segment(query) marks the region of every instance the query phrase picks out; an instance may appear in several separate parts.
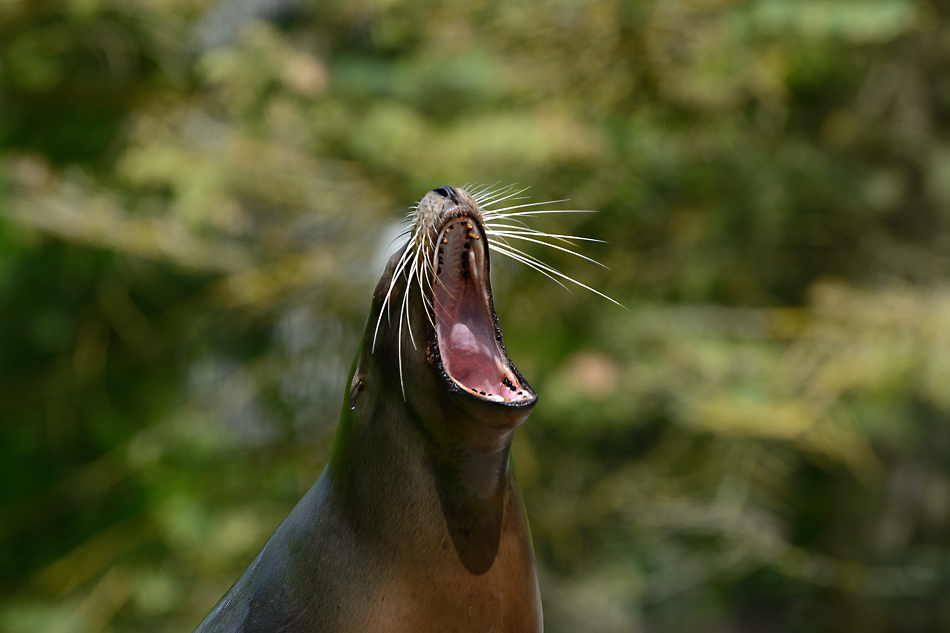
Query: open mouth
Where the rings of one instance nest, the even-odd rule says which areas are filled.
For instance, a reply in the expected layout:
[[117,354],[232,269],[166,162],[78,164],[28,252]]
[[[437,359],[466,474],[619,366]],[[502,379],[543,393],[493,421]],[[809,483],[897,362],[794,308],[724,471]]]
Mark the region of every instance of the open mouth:
[[516,374],[512,371],[501,346],[501,333],[493,316],[488,285],[487,246],[483,235],[476,222],[468,215],[448,220],[440,230],[433,261],[433,268],[436,272],[433,288],[433,304],[439,351],[444,369],[455,384],[465,391],[484,399],[500,402],[515,402],[535,399],[534,394],[522,384]]

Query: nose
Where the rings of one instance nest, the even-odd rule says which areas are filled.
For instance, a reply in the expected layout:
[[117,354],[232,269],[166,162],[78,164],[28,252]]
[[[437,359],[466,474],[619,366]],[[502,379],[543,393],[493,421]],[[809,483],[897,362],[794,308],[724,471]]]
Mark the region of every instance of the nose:
[[459,202],[457,191],[454,187],[448,186],[450,187],[440,187],[433,190],[433,192],[438,194],[456,204]]

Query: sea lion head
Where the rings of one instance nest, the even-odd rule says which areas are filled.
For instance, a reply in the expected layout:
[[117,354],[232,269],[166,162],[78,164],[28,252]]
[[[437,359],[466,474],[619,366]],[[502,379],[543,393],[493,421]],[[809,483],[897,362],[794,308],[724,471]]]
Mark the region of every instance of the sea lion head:
[[489,246],[482,211],[472,195],[457,187],[439,187],[429,192],[414,209],[407,245],[391,258],[376,288],[367,334],[373,363],[379,365],[378,377],[389,377],[389,385],[437,437],[480,443],[497,437],[510,437],[510,431],[526,419],[538,398],[507,356],[503,335],[494,309],[490,280]]

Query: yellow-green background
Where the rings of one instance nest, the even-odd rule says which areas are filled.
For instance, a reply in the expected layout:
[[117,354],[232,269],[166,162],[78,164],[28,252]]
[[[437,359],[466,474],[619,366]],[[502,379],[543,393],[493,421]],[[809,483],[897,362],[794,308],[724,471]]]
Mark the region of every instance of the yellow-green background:
[[905,633],[950,631],[950,4],[934,0],[425,0],[0,0],[0,631],[6,633],[189,632],[248,564],[273,529],[319,475],[335,430],[343,389],[384,251],[406,209],[432,187],[473,182],[530,185],[531,201],[571,199],[557,208],[599,209],[599,213],[538,219],[532,227],[608,240],[581,248],[610,270],[555,252],[527,251],[625,304],[629,313],[579,288],[574,297],[541,275],[497,257],[492,261],[495,301],[512,359],[539,394],[539,406],[516,435],[514,453],[532,528],[548,633]]

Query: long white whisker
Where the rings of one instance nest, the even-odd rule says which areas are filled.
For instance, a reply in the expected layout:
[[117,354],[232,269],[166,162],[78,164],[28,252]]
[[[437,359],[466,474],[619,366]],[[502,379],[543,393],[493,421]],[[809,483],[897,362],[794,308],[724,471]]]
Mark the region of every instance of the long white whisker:
[[527,223],[519,219],[510,220],[518,225],[504,225],[499,223],[506,221],[506,218],[493,216],[487,216],[483,214],[483,219],[487,227],[488,226],[503,226],[509,228],[521,228],[533,230]]
[[470,192],[473,197],[480,205],[486,200],[500,192],[506,191],[511,189],[513,185],[507,185],[501,186],[495,189],[500,183],[500,180],[492,184],[481,185],[475,190]]
[[492,232],[497,235],[544,245],[575,256],[600,266],[609,270],[609,267],[593,259],[569,249],[547,242],[529,237],[524,235],[520,235],[513,232],[497,231]]
[[387,248],[391,246],[399,240],[405,237],[411,233],[411,229],[408,229],[401,232],[397,235],[388,243]]
[[[406,399],[403,376],[402,357],[401,349],[403,324],[404,317],[411,341],[414,349],[418,349],[412,331],[412,325],[409,319],[409,304],[408,302],[412,287],[413,278],[417,277],[418,271],[417,267],[420,255],[420,249],[416,248],[410,265],[410,269],[407,275],[407,282],[401,306],[399,312],[399,317],[397,349],[399,360],[398,364],[400,377],[400,384],[404,400]],[[422,288],[420,280],[420,293]]]
[[[419,250],[416,250],[409,270],[407,285],[400,310],[405,313],[407,318],[406,322],[413,348],[417,350],[417,347],[412,330],[412,326],[408,319],[408,310],[409,306],[408,301],[412,286],[413,278],[418,277],[418,270]],[[421,281],[420,283],[420,293],[421,291]],[[401,326],[400,328],[400,338],[401,336]]]
[[481,207],[484,213],[492,214],[495,210],[490,208],[490,205],[501,203],[507,200],[512,202],[529,199],[529,196],[517,196],[521,191],[508,192],[504,191],[498,193],[495,197],[489,200],[483,205]]
[[470,192],[477,203],[481,206],[488,204],[491,198],[501,193],[508,191],[511,187],[510,185],[506,186],[496,187],[499,183],[497,182],[493,184],[483,186],[473,193]]
[[480,203],[483,209],[489,205],[498,203],[518,195],[527,191],[531,187],[526,187],[517,191],[505,190],[498,192],[493,198],[484,200],[484,204]]
[[375,352],[375,347],[378,336],[378,332],[384,312],[388,314],[388,306],[390,302],[390,298],[395,285],[396,280],[402,273],[408,260],[408,257],[412,250],[408,243],[394,269],[390,284],[383,302],[374,332],[373,344],[370,352]]
[[555,277],[539,267],[540,263],[532,260],[531,256],[527,255],[516,249],[503,247],[499,242],[489,240],[494,251],[522,264],[528,266],[547,277],[560,286],[573,296],[577,297],[567,286]]
[[[400,309],[399,322],[399,326],[397,336],[397,347],[398,363],[401,391],[405,402],[406,398],[403,378],[402,357],[401,349],[402,343],[402,331],[403,313]],[[407,284],[405,295],[408,296],[409,292],[409,288]]]
[[[510,202],[517,202],[517,201],[530,199],[530,196],[517,196],[519,197],[507,198]],[[489,209],[483,209],[484,213],[490,215],[494,214],[495,212],[501,210]],[[498,200],[498,202],[502,202],[504,200]],[[541,204],[548,204],[548,202],[544,202],[546,203]]]
[[[434,288],[433,284],[435,277],[435,273],[433,266],[432,257],[426,257],[422,263],[426,284],[429,289],[429,294],[422,293],[426,315],[433,328],[437,327],[434,320],[434,309],[430,297],[434,295]],[[434,253],[434,248],[432,247],[431,236],[427,234],[424,238],[425,242],[423,249],[424,254]],[[420,289],[422,285],[420,282]]]
[[492,232],[499,228],[504,229],[510,229],[510,233],[548,237],[562,240],[568,243],[572,243],[571,240],[576,240],[599,243],[606,243],[606,241],[594,238],[579,236],[557,234],[553,234],[521,226],[496,223],[490,225],[486,223],[486,227]]
[[538,210],[534,211],[530,211],[513,213],[498,214],[491,219],[507,219],[513,217],[530,216],[550,214],[573,213],[596,213],[596,210]]
[[[560,200],[556,200],[522,204],[518,205],[513,205],[505,208],[488,210],[488,213],[492,216],[503,216],[508,215],[506,212],[511,210],[523,208],[532,207],[569,201],[569,199],[562,199]],[[576,212],[569,210],[550,210],[553,212]]]
[[480,202],[500,191],[511,187],[509,186],[503,186],[491,191],[488,191],[500,184],[500,180],[492,184],[477,185],[478,188],[470,192],[477,202]]
[[[622,308],[627,310],[627,308],[615,300],[604,294],[578,281],[554,268],[543,263],[532,257],[533,263],[533,267],[540,272],[542,268],[548,272],[596,294]],[[516,252],[521,255],[527,257],[531,257],[519,251]],[[517,250],[509,245],[507,249]],[[511,253],[503,253],[511,257]]]
[[589,242],[593,238],[578,238],[574,236],[551,234],[526,227],[522,227],[514,225],[508,225],[500,224],[486,225],[486,231],[490,233],[506,233],[512,235],[528,235],[538,237],[549,237],[557,240],[572,247],[578,247],[571,239],[582,239]]

